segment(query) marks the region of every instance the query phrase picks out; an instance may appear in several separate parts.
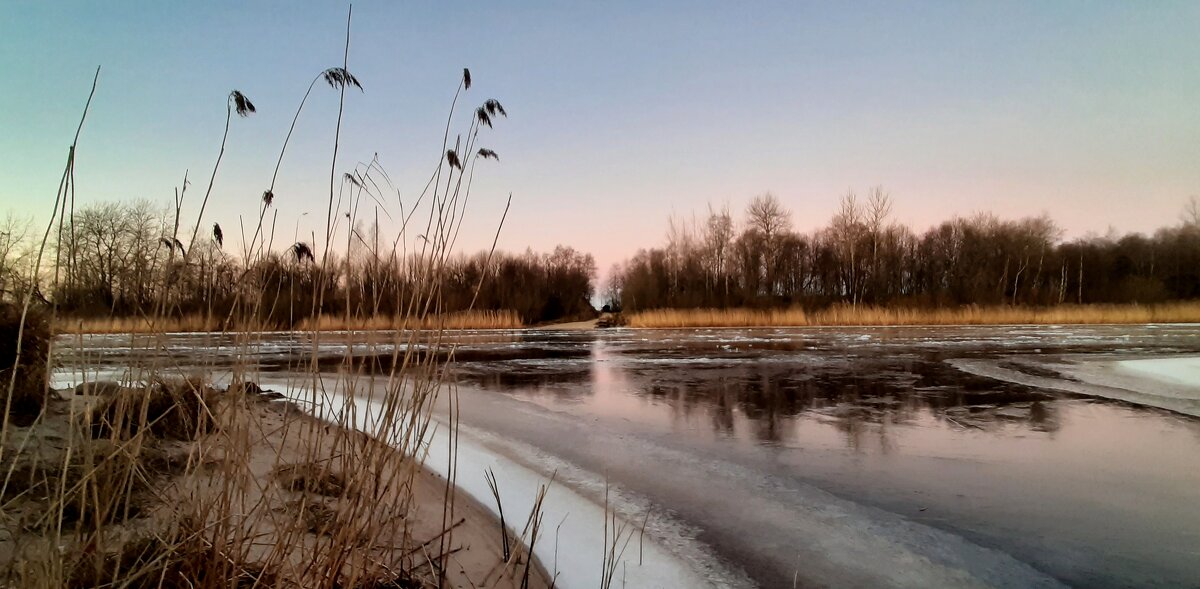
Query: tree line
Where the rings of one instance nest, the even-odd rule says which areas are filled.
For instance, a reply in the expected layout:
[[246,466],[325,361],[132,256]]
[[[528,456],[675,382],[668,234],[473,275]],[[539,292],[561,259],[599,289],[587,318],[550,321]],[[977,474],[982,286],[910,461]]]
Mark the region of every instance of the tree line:
[[[738,220],[727,206],[690,222],[670,219],[664,246],[643,250],[611,270],[600,299],[608,306],[631,311],[657,308],[820,307],[835,304],[928,307],[971,305],[1036,305],[1108,303],[1149,303],[1200,298],[1200,206],[1194,197],[1185,207],[1180,222],[1146,235],[1134,233],[1062,240],[1062,230],[1046,215],[1008,220],[986,213],[953,218],[919,233],[892,220],[892,199],[883,188],[873,188],[862,197],[852,192],[841,196],[837,212],[827,225],[807,233],[793,231],[791,213],[770,193],[755,197]],[[79,209],[71,221],[53,230],[37,279],[32,280],[38,235],[12,216],[0,222],[0,298],[14,299],[32,287],[35,298],[72,317],[128,317],[160,312],[167,315],[253,318],[264,325],[286,328],[318,315],[366,317],[403,315],[408,295],[425,272],[420,258],[382,245],[377,226],[356,227],[344,250],[320,260],[306,242],[252,256],[233,255],[216,235],[196,241],[186,257],[181,243],[163,237],[175,234],[171,212],[145,202],[98,203]],[[457,254],[440,261],[437,312],[448,313],[470,309],[515,312],[526,325],[591,315],[596,269],[592,256],[561,245],[551,252]]]
[[10,216],[0,224],[0,299],[17,300],[32,287],[35,299],[55,306],[61,315],[80,318],[127,317],[155,314],[256,320],[261,325],[286,328],[319,314],[363,318],[406,314],[417,282],[431,275],[440,280],[439,297],[426,312],[452,313],[469,309],[515,311],[525,324],[591,315],[595,264],[592,256],[561,245],[548,253],[511,254],[503,252],[448,255],[436,260],[437,270],[429,273],[429,258],[397,250],[393,241],[383,239],[376,225],[356,227],[345,251],[316,256],[311,244],[303,242],[248,257],[227,252],[220,230],[195,241],[185,257],[184,243],[167,236],[175,235],[171,211],[140,201],[99,203],[78,209],[71,220],[53,230],[36,279],[32,279],[38,246],[28,225]]
[[790,212],[770,193],[752,199],[738,223],[729,208],[711,209],[703,219],[687,222],[671,218],[664,246],[643,250],[612,269],[602,296],[606,304],[632,311],[658,308],[818,307],[841,303],[887,306],[1036,305],[1107,303],[1145,303],[1200,298],[1200,208],[1195,197],[1187,204],[1179,224],[1159,229],[1152,235],[1133,234],[1091,237],[1062,241],[1063,231],[1046,215],[1006,221],[988,213],[950,219],[919,233],[891,219],[893,200],[881,186],[861,196],[851,191],[841,197],[838,210],[828,225],[808,233],[793,231]]

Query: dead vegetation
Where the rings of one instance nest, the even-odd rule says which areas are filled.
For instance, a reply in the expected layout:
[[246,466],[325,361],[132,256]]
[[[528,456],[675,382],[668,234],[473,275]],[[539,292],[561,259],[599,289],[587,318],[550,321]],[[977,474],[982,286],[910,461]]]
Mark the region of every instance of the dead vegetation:
[[[402,223],[388,253],[376,243],[364,255],[374,267],[406,258],[404,291],[381,309],[379,292],[337,281],[331,246],[344,235],[348,249],[362,204],[400,202],[400,195],[376,159],[339,176],[338,145],[347,88],[363,89],[348,68],[350,18],[342,67],[327,69],[318,77],[339,93],[324,242],[298,243],[287,267],[305,280],[287,283],[287,296],[300,295],[307,304],[301,315],[275,307],[285,283],[274,281],[275,288],[224,288],[189,283],[187,269],[224,245],[226,234],[214,223],[211,242],[196,238],[214,220],[203,218],[226,150],[231,121],[256,111],[249,98],[235,90],[226,99],[226,125],[197,218],[190,223],[179,216],[187,200],[188,177],[174,198],[175,216],[157,240],[166,261],[148,266],[155,296],[138,304],[132,319],[62,322],[51,305],[46,316],[26,312],[36,293],[78,291],[83,277],[70,244],[76,228],[73,167],[78,131],[68,154],[66,169],[21,304],[0,314],[0,369],[8,369],[5,428],[0,440],[0,587],[311,587],[329,589],[404,587],[548,587],[548,576],[479,505],[456,494],[455,477],[439,478],[422,467],[435,403],[443,393],[446,366],[455,350],[441,339],[445,328],[512,326],[514,314],[472,311],[485,275],[444,294],[448,263],[468,201],[476,161],[498,157],[477,143],[482,126],[490,129],[506,112],[489,98],[451,145],[450,134],[459,95],[471,85],[465,70],[449,112],[441,153],[455,153],[454,162],[440,156],[426,190],[386,215]],[[153,359],[117,382],[83,382],[70,390],[50,391],[46,371],[53,353],[50,324],[65,332],[117,331],[147,334],[129,341],[128,355]],[[289,327],[308,316],[313,358],[301,380],[308,398],[286,401],[252,383],[256,368],[238,353],[261,335],[263,317],[286,317]],[[355,317],[396,317],[383,329],[397,329],[384,344],[389,357],[386,379],[359,373],[350,355],[333,371],[315,361],[325,329],[366,328]],[[231,364],[209,366],[204,359],[186,359],[206,376],[179,379],[165,350],[167,331],[238,328]],[[274,194],[274,179],[263,197],[241,269],[222,275],[232,286],[288,252],[268,252],[267,212],[286,200]],[[456,473],[457,400],[451,386],[449,395],[450,471]],[[364,426],[351,413],[359,395],[369,396],[378,421]],[[358,302],[338,317],[320,312],[334,299]],[[536,506],[522,537],[533,543],[540,521]],[[216,371],[226,371],[234,384],[222,389],[209,382]],[[208,309],[181,305],[189,289]],[[470,304],[445,307],[446,294],[465,297]],[[208,302],[219,294],[227,305],[217,312]],[[43,258],[56,264],[53,273],[44,272]],[[479,266],[491,268],[491,252]]]
[[46,391],[45,387],[51,338],[48,320],[44,311],[39,306],[29,307],[27,314],[22,306],[0,300],[0,386],[10,393],[2,399],[4,420],[19,425],[30,425],[41,411],[45,403]]
[[[458,513],[472,517],[472,545],[443,543],[441,483],[404,454],[370,436],[330,425],[300,413],[289,403],[260,401],[258,387],[245,382],[221,391],[194,380],[105,388],[106,397],[56,393],[44,417],[11,440],[24,451],[5,453],[0,550],[0,585],[31,587],[229,587],[433,587],[444,574],[456,586],[469,582],[462,572],[446,565],[443,557],[489,559],[497,565],[489,586],[508,586],[506,579],[521,578],[515,570],[504,573],[511,549],[502,546],[482,508],[459,499]],[[145,424],[141,427],[107,426],[103,437],[95,437],[94,423]],[[526,560],[523,569],[545,574]],[[450,527],[464,531],[466,517]],[[47,540],[65,549],[50,549]]]
[[150,437],[179,440],[192,440],[210,432],[214,426],[214,418],[210,405],[215,402],[216,391],[199,380],[191,379],[173,382],[157,381],[145,386],[120,388],[103,398],[99,405],[89,414],[92,438],[130,439],[145,429]]
[[[391,330],[410,329],[519,329],[525,325],[515,311],[484,311],[480,310],[449,313],[429,317],[419,323],[410,318],[399,316],[346,317],[330,315],[322,315],[316,319],[304,318],[294,328],[303,331]],[[160,333],[237,331],[252,332],[271,331],[272,327],[260,321],[248,321],[228,322],[224,318],[202,315],[190,315],[182,317],[161,318],[133,317],[109,317],[87,318],[61,317],[54,324],[55,333],[72,334],[89,334]]]
[[340,474],[326,471],[315,463],[309,462],[302,464],[295,464],[282,466],[275,469],[274,476],[278,484],[283,488],[292,492],[311,493],[326,497],[338,497],[345,493],[347,488],[345,481]]
[[1200,322],[1200,302],[1181,302],[1150,305],[1065,305],[1049,307],[972,306],[943,308],[899,308],[839,305],[811,312],[799,308],[775,310],[743,309],[661,309],[632,313],[627,319],[628,326],[650,328],[842,326],[960,325],[1067,324],[1128,324]]

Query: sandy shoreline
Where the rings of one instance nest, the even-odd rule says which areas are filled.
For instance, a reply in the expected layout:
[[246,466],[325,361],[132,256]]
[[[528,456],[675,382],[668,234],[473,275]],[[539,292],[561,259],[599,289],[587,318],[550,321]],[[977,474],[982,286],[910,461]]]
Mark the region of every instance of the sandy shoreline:
[[[62,524],[61,534],[46,516],[76,502],[51,491],[59,472],[53,466],[72,461],[71,454],[96,449],[95,456],[126,456],[130,442],[113,444],[77,429],[81,416],[117,389],[98,395],[75,395],[68,391],[53,402],[40,423],[11,431],[3,465],[17,474],[5,490],[0,540],[0,579],[19,586],[50,569],[60,569],[62,586],[77,586],[80,574],[111,575],[113,563],[128,561],[130,548],[152,540],[167,547],[150,566],[163,566],[164,575],[187,567],[171,559],[187,557],[191,539],[201,538],[210,551],[226,554],[237,576],[261,575],[306,586],[319,586],[334,578],[348,587],[403,580],[423,587],[433,585],[443,564],[447,587],[520,587],[526,567],[523,548],[505,562],[499,522],[489,510],[465,493],[453,492],[453,508],[445,510],[446,480],[414,460],[360,432],[347,430],[309,415],[291,403],[257,395],[214,391],[213,430],[192,440],[141,435],[134,470],[149,483],[126,493],[137,509],[101,517],[107,522],[92,532],[86,514]],[[529,586],[541,588],[552,584],[544,567],[535,562],[529,569]],[[51,544],[76,549],[51,551]],[[185,528],[196,533],[180,535]]]

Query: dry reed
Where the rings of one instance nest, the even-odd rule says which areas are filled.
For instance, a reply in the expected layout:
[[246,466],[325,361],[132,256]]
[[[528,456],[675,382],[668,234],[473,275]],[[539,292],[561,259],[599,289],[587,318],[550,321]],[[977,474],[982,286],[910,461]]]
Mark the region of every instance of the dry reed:
[[1200,322],[1200,300],[1149,305],[1066,305],[1051,307],[971,306],[929,309],[839,305],[811,312],[796,308],[780,310],[735,309],[658,309],[634,313],[627,319],[629,327],[646,328],[765,327],[838,326],[967,325],[1054,324],[1112,324],[1189,323]]
[[[61,333],[145,333],[149,338],[130,338],[128,354],[148,359],[129,374],[127,386],[82,386],[75,395],[58,393],[30,426],[15,430],[6,419],[1,444],[0,526],[8,556],[0,565],[0,586],[69,587],[422,587],[475,585],[450,558],[464,547],[452,537],[462,523],[453,482],[422,473],[421,452],[429,442],[434,406],[440,397],[449,401],[450,472],[457,470],[458,399],[445,367],[455,350],[441,336],[448,329],[520,327],[518,316],[510,311],[448,313],[442,308],[445,265],[464,215],[475,158],[455,162],[439,161],[431,186],[412,204],[395,241],[413,243],[414,284],[395,308],[348,309],[342,318],[322,315],[299,326],[312,333],[312,368],[293,383],[305,392],[305,408],[323,417],[318,419],[291,405],[272,404],[249,379],[256,371],[250,351],[263,336],[261,299],[249,296],[224,318],[211,312],[185,316],[167,295],[137,317],[66,321],[50,310],[49,322]],[[170,331],[233,331],[236,349],[232,367],[211,365],[203,358],[186,358],[190,369],[230,370],[234,385],[221,392],[202,379],[167,385],[162,376],[179,370],[178,359],[162,356]],[[320,333],[334,329],[398,330],[374,343],[395,343],[388,373],[320,372]],[[350,231],[356,221],[357,205],[344,208],[333,192],[346,87],[363,88],[348,70],[350,16],[343,65],[320,75],[340,93],[322,267],[337,231]],[[256,107],[236,90],[229,95],[222,143],[186,251],[178,233],[184,191],[177,192],[175,224],[162,242],[187,265],[224,155],[232,115],[247,116]],[[529,587],[534,567],[526,557],[521,571],[514,556],[528,552],[511,544],[493,563],[483,563],[489,586]],[[16,368],[47,362],[34,353],[39,335],[27,327],[32,288],[26,295],[16,338]],[[259,221],[246,253],[246,268],[266,255],[265,208],[275,205],[274,178],[259,207]],[[74,144],[37,263],[56,219],[62,225],[73,183]],[[539,534],[542,490],[523,534],[510,539],[532,545]],[[354,398],[371,394],[372,424],[356,422]],[[315,262],[316,239],[290,248],[298,261]],[[407,222],[420,206],[429,211],[423,233],[415,238]],[[472,153],[482,120],[473,117],[462,154]],[[489,128],[504,108],[491,99],[483,106]],[[368,191],[369,176],[347,176],[354,191]],[[327,285],[313,285],[314,315]],[[223,247],[225,232],[213,222],[213,242]],[[478,536],[470,543],[473,555],[488,550]],[[7,399],[11,405],[18,377],[10,375]],[[170,264],[160,274],[164,286],[173,282]],[[492,150],[480,150],[477,158],[498,159]],[[471,86],[466,70],[458,92]],[[44,375],[35,379],[38,390],[46,389]],[[170,470],[170,482],[156,478]],[[383,195],[367,193],[379,204]],[[417,495],[421,485],[434,490]]]
[[[259,321],[236,320],[232,325],[224,323],[221,318],[197,314],[180,317],[114,317],[80,318],[58,317],[55,324],[55,332],[61,334],[129,334],[229,332],[258,332],[273,331],[274,327]],[[397,330],[420,328],[425,329],[441,328],[451,330],[490,329],[518,329],[525,325],[514,311],[496,311],[474,310],[436,315],[418,321],[400,316],[351,317],[348,322],[344,316],[323,315],[316,319],[302,319],[295,328],[300,331]]]
[[476,310],[432,315],[419,320],[410,317],[396,316],[380,316],[360,318],[351,317],[349,321],[339,316],[323,315],[316,319],[305,319],[300,322],[299,329],[303,331],[385,330],[430,329],[462,330],[467,329],[514,329],[524,326],[519,317],[514,311],[495,311]]

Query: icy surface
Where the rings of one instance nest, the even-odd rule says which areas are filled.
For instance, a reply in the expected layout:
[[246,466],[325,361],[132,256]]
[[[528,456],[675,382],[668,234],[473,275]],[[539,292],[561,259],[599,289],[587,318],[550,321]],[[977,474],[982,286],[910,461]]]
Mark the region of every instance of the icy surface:
[[1200,398],[1200,356],[1134,360],[1124,360],[1116,362],[1117,370],[1124,373],[1148,378],[1170,384],[1187,386],[1193,390],[1192,398]]
[[[493,470],[508,518],[522,522],[530,512],[539,486],[549,485],[542,507],[542,533],[532,550],[551,574],[556,576],[558,586],[567,589],[594,587],[600,582],[605,555],[605,507],[589,500],[565,485],[553,482],[548,478],[489,448],[466,428],[461,428],[458,436],[456,484],[458,488],[498,515],[495,503],[484,477],[484,471]],[[615,567],[614,586],[654,589],[685,587],[749,587],[748,583],[723,575],[714,583],[698,575],[695,569],[656,542],[647,541],[640,533],[641,523],[618,515],[616,526],[625,530],[616,546],[620,557]],[[450,443],[448,429],[439,421],[427,441],[425,465],[443,477],[449,476]],[[377,406],[368,399],[353,400],[355,422],[360,429],[371,430],[377,421]],[[313,409],[313,414],[327,419],[334,417],[347,400],[341,394],[322,394],[321,406]],[[305,389],[289,388],[285,394],[307,406],[312,394]],[[629,511],[629,503],[617,494],[610,494],[611,512]]]
[[[621,519],[639,527],[648,511],[644,546],[655,545],[681,568],[716,586],[800,586],[1023,586],[1061,582],[1077,587],[1192,586],[1196,580],[1200,514],[1194,507],[1200,479],[1200,420],[1182,414],[1200,415],[1193,368],[1200,353],[1200,326],[1020,326],[933,328],[610,330],[571,333],[503,332],[455,335],[459,351],[453,370],[460,394],[463,449],[458,477],[465,491],[482,484],[482,465],[495,466],[510,518],[523,525],[534,488],[554,475],[550,501],[568,492],[575,501],[562,524],[546,515],[538,552],[551,570],[557,530],[559,571],[583,570],[575,586],[595,587],[602,549],[569,547],[566,539],[585,511],[602,514],[605,494]],[[135,339],[128,336],[71,338],[60,355],[64,385],[71,366],[87,366],[88,378],[143,378],[147,370],[208,373],[237,369],[271,389],[310,370],[314,350],[331,377],[348,351],[365,362],[401,347],[376,333],[323,335],[318,343],[302,334],[280,333],[250,341],[214,334]],[[613,586],[656,586],[641,573],[619,569]],[[693,585],[683,577],[658,586]],[[340,406],[342,401],[326,396],[324,407]]]
[[[751,587],[749,581],[718,566],[681,526],[658,519],[646,542],[640,533],[638,500],[616,490],[603,491],[603,479],[556,458],[468,427],[460,428],[457,483],[462,490],[493,511],[494,502],[482,473],[490,467],[496,474],[507,514],[528,514],[538,487],[549,482],[548,470],[556,476],[542,506],[546,533],[533,549],[549,571],[558,573],[558,585],[568,589],[590,587],[599,582],[603,563],[605,506],[596,499],[608,495],[609,507],[630,537],[618,566],[615,583],[634,588],[719,587]],[[792,490],[787,505],[764,501],[753,510],[761,517],[788,518],[807,540],[806,545],[792,547],[805,562],[804,578],[821,578],[822,584],[888,587],[1058,587],[1062,584],[1004,553],[973,544],[964,538],[845,500],[810,486]],[[443,476],[448,474],[449,449],[447,429],[440,422],[428,440],[426,466]],[[704,461],[694,467],[708,471],[713,486],[720,487],[725,479],[752,481],[761,478],[751,471],[722,461]],[[375,423],[375,407],[368,399],[354,399],[354,419],[360,428],[371,429]],[[346,400],[339,394],[325,394],[314,414],[329,419]],[[663,448],[641,447],[639,452],[668,453],[667,460],[697,462],[697,458]],[[292,389],[286,394],[303,403],[312,397],[306,390]],[[766,479],[756,485],[770,485]]]
[[1058,377],[1033,374],[1004,365],[1004,361],[993,359],[951,359],[947,362],[965,372],[1032,387],[1070,392],[1075,394],[1117,400],[1144,406],[1164,409],[1192,416],[1200,416],[1200,357],[1190,356],[1149,359],[1082,359],[1067,356],[1068,364],[1041,364],[1025,361],[1039,368],[1058,373]]

